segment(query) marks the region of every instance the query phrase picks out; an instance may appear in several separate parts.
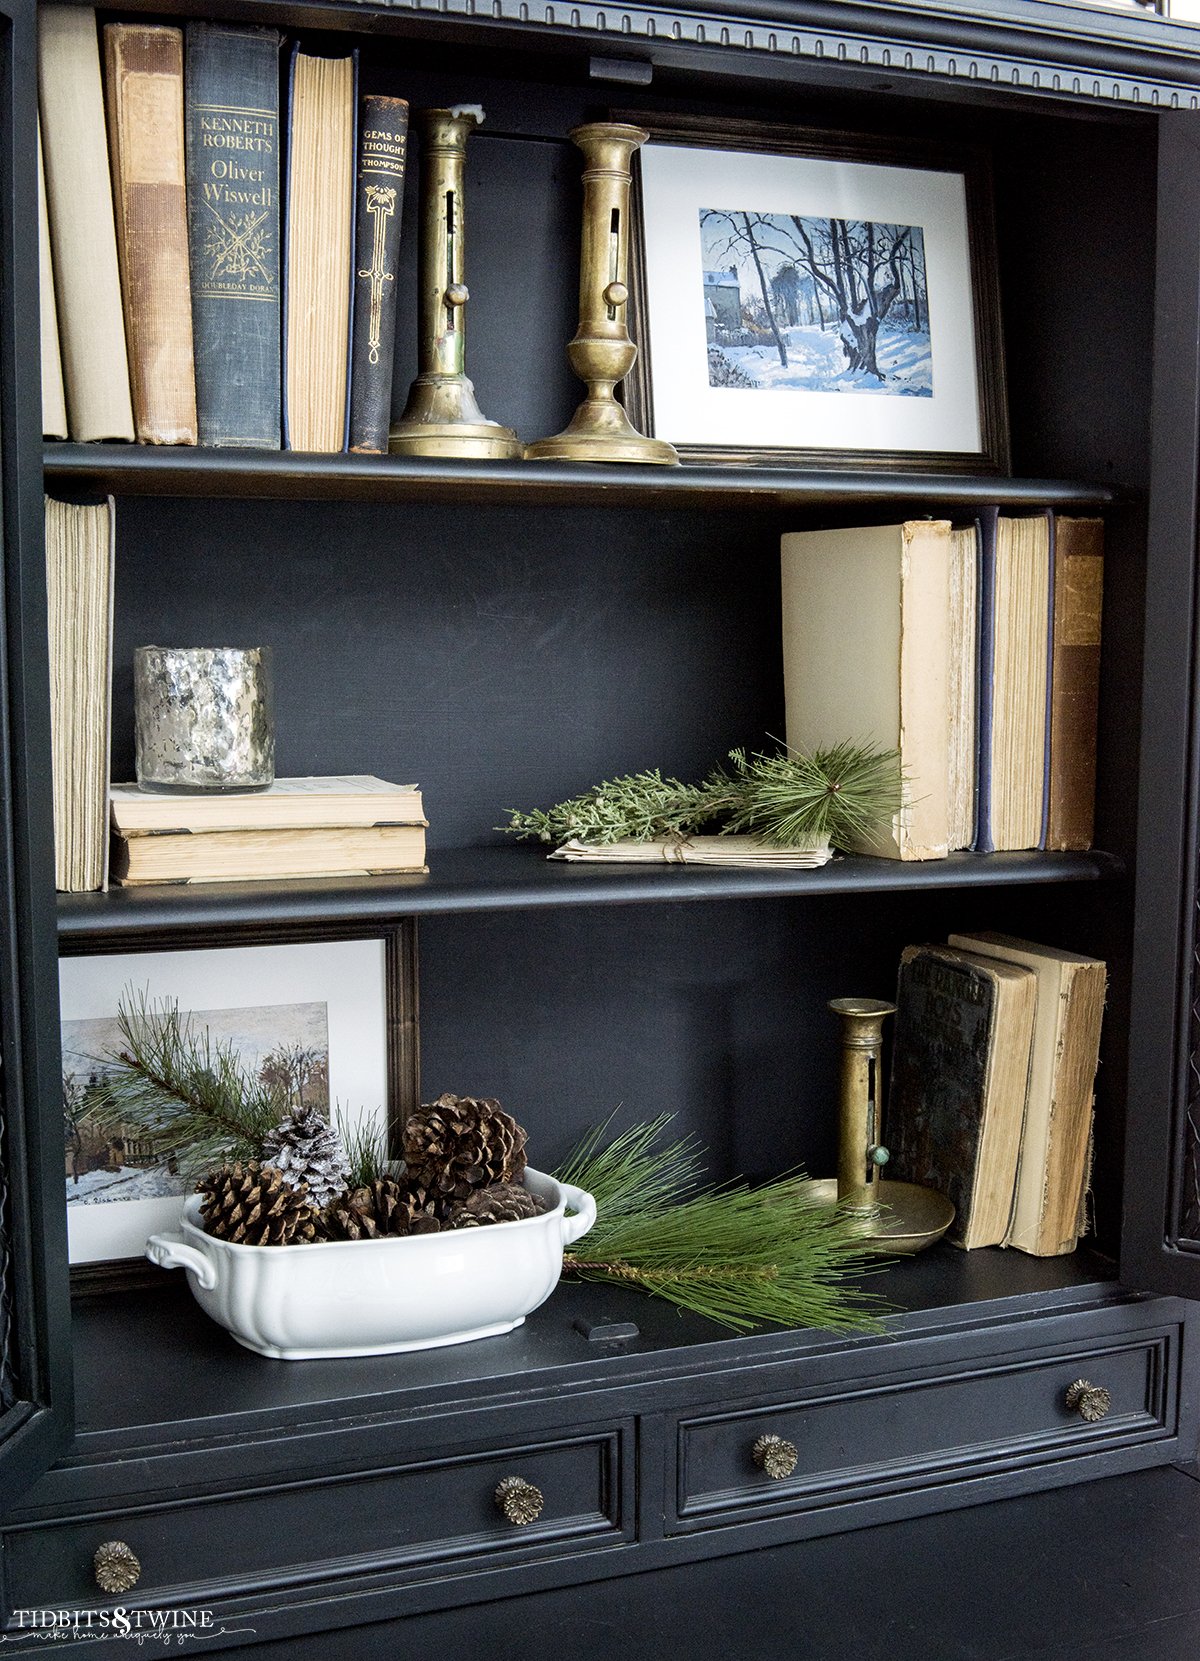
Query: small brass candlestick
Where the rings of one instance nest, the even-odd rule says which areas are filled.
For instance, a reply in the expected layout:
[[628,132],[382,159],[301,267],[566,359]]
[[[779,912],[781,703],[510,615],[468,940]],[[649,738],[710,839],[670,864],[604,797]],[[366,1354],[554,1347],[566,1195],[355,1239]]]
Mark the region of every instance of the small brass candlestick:
[[421,111],[417,117],[422,135],[421,212],[419,243],[420,283],[420,372],[411,387],[403,415],[390,427],[389,450],[393,454],[511,459],[521,457],[523,447],[513,431],[484,417],[465,371],[465,324],[466,320],[464,175],[466,138],[483,119],[483,111],[474,105]]
[[862,1235],[864,1242],[885,1253],[914,1253],[940,1239],[954,1219],[954,1207],[948,1199],[932,1190],[915,1184],[886,1180],[882,1174],[889,1155],[883,1143],[881,1060],[883,1020],[896,1009],[893,1004],[872,999],[844,998],[831,1001],[828,1007],[843,1020],[840,1095],[838,1177],[810,1184],[812,1198],[823,1203],[843,1202],[863,1212]]
[[577,332],[567,349],[572,369],[587,385],[587,395],[564,432],[528,445],[526,458],[666,464],[678,464],[678,454],[669,443],[640,435],[615,397],[615,389],[632,368],[638,355],[627,329],[630,169],[631,157],[649,135],[635,126],[618,123],[593,123],[575,129],[569,135],[585,157],[579,320]]

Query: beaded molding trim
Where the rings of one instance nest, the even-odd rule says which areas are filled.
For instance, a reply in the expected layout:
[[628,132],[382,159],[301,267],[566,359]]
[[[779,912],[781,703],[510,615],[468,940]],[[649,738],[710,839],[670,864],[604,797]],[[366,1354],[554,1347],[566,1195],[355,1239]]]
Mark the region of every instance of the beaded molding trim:
[[[750,17],[708,15],[629,4],[554,3],[550,0],[361,0],[390,10],[537,26],[593,34],[605,42],[652,42],[704,46],[902,73],[918,73],[1053,96],[1152,108],[1200,109],[1200,85],[1158,76],[1089,68],[1063,60],[900,41],[867,34],[793,27]],[[1159,60],[1164,69],[1193,62],[1200,82],[1200,40],[1158,44],[1096,32],[1078,38],[1114,58]],[[982,12],[970,20],[972,27],[1021,32],[1022,18]],[[1026,36],[1032,45],[1047,46],[1054,37],[1069,51],[1061,29],[1045,39],[1039,31]],[[1097,13],[1099,19],[1121,21],[1122,14]]]

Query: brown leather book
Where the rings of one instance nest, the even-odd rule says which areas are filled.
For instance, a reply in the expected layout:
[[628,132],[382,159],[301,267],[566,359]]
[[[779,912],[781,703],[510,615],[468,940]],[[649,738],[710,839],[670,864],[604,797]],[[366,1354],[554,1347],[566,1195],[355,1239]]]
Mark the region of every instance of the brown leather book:
[[1103,578],[1103,523],[1100,519],[1057,517],[1056,526],[1052,680],[1051,691],[1049,817],[1046,848],[1056,850],[1083,850],[1093,846]]
[[197,426],[185,182],[183,95],[183,36],[180,28],[120,23],[104,26],[109,142],[136,433],[140,442],[159,444],[196,444]]

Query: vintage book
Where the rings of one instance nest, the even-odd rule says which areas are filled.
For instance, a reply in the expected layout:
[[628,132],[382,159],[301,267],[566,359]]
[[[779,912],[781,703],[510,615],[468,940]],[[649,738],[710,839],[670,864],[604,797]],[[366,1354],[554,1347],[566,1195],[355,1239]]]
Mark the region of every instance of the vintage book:
[[197,428],[189,270],[183,122],[183,37],[181,28],[115,22],[104,27],[108,130],[135,425],[139,442],[168,445],[196,443]]
[[897,820],[861,850],[907,860],[943,858],[949,850],[950,668],[951,525],[944,521],[915,521],[904,524],[786,534],[782,539],[783,651],[788,745],[805,751],[852,738],[899,750],[906,777],[906,802]]
[[1103,522],[1097,518],[1057,517],[1053,611],[1048,823],[1045,846],[1053,850],[1089,849],[1093,843],[1103,584]]
[[386,454],[389,436],[397,297],[397,262],[400,239],[409,105],[402,98],[368,95],[361,98],[355,209],[355,245],[351,364],[350,451]]
[[890,1152],[888,1175],[935,1189],[953,1202],[957,1214],[947,1239],[965,1249],[1002,1243],[1011,1217],[1029,1076],[1038,984],[1033,970],[948,947],[929,945],[906,947],[900,960],[890,1088],[883,1135]]
[[168,882],[189,883],[414,872],[425,871],[425,825],[400,825],[166,832],[113,837],[112,876],[121,884]]
[[69,504],[45,498],[45,531],[56,887],[63,892],[83,892],[106,887],[109,842],[107,796],[109,769],[113,593],[114,507],[112,500],[98,505]]
[[70,436],[76,441],[133,440],[134,430],[112,198],[96,16],[91,9],[61,5],[39,7],[39,93],[49,221],[59,332]]
[[306,54],[294,50],[289,73],[288,160],[284,281],[284,441],[287,449],[332,453],[347,448],[349,399],[350,300],[353,260],[354,150],[357,55],[333,59]]
[[977,739],[976,716],[978,665],[978,529],[974,524],[952,531],[950,575],[949,742],[949,772],[948,795],[949,848],[953,850],[970,848],[975,840]]
[[680,839],[638,841],[626,840],[606,845],[587,844],[576,839],[568,840],[547,858],[594,863],[681,864],[760,869],[812,869],[827,864],[832,856],[828,845],[810,850],[769,846],[752,835],[695,835]]
[[42,403],[42,434],[44,438],[65,439],[68,434],[67,418],[59,339],[45,183],[43,152],[39,122],[37,154],[38,172],[40,354]]
[[1103,961],[997,934],[951,935],[950,946],[1027,968],[1037,976],[1038,994],[1028,1096],[1012,1217],[1003,1243],[1041,1257],[1072,1252],[1085,1228],[1094,1089],[1106,988],[1106,969]]
[[369,775],[279,778],[265,791],[244,794],[170,795],[142,791],[134,784],[113,785],[111,792],[113,830],[127,836],[168,832],[425,824],[421,793],[417,785],[395,785]]
[[1045,793],[1050,575],[1050,518],[1048,514],[1009,519],[988,508],[981,517],[978,803],[976,846],[980,852],[1032,849],[1042,843]]
[[185,102],[187,197],[198,432],[201,445],[277,449],[281,440],[280,172],[279,73],[280,34],[276,30],[191,21],[186,25]]

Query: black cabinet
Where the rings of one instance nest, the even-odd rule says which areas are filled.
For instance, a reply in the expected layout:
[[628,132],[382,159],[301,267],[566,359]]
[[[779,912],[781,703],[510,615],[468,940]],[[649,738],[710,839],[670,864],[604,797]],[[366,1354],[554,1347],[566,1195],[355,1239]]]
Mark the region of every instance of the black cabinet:
[[[1002,928],[1104,955],[1112,971],[1097,1108],[1094,1243],[1063,1261],[939,1248],[873,1283],[894,1308],[880,1337],[764,1332],[741,1338],[615,1289],[565,1286],[516,1333],[453,1351],[343,1363],[273,1363],[240,1350],[175,1287],[78,1301],[68,1330],[60,1170],[34,335],[31,13],[18,6],[6,24],[0,353],[6,601],[1,849],[7,1234],[13,1445],[4,1474],[3,1593],[9,1607],[113,1607],[92,1585],[95,1547],[125,1539],[143,1567],[124,1604],[212,1606],[231,1646],[290,1638],[798,1541],[1193,1459],[1197,1440],[1193,1297],[1200,1294],[1200,1228],[1194,1215],[1196,855],[1200,834],[1195,568],[1200,387],[1200,35],[1157,20],[1020,0],[971,10],[793,0],[665,14],[643,7],[467,8],[239,0],[237,17],[356,37],[365,79],[421,105],[480,100],[489,120],[471,144],[471,369],[487,412],[533,438],[561,428],[578,395],[562,350],[573,325],[579,176],[567,129],[611,106],[973,142],[992,155],[1014,464],[1012,479],[859,472],[465,463],[50,445],[41,460],[49,486],[118,496],[115,771],[130,772],[130,649],[154,637],[266,639],[279,658],[280,771],[418,777],[430,810],[431,876],[62,897],[56,922],[66,952],[327,936],[404,915],[420,918],[422,1053],[426,1086],[494,1093],[525,1122],[543,1167],[617,1104],[702,1138],[714,1177],[834,1167],[834,1043],[825,1001],[842,993],[888,995],[902,945],[960,928]],[[698,777],[726,750],[780,731],[778,536],[816,523],[969,512],[987,501],[1104,512],[1108,524],[1097,851],[1083,855],[962,856],[917,867],[861,859],[794,875],[558,869],[492,835],[506,805],[541,805],[638,766]],[[510,1475],[542,1492],[536,1520],[508,1523],[493,1496]],[[134,1],[123,13],[225,16],[213,0]],[[792,1444],[795,1464],[773,1478],[754,1459],[764,1434]],[[1067,1396],[1081,1378],[1108,1393],[1103,1416],[1085,1421]],[[587,1331],[615,1318],[636,1324],[635,1339],[589,1341]],[[397,385],[414,370],[412,333],[402,321]],[[416,249],[408,203],[404,282],[412,299]]]

